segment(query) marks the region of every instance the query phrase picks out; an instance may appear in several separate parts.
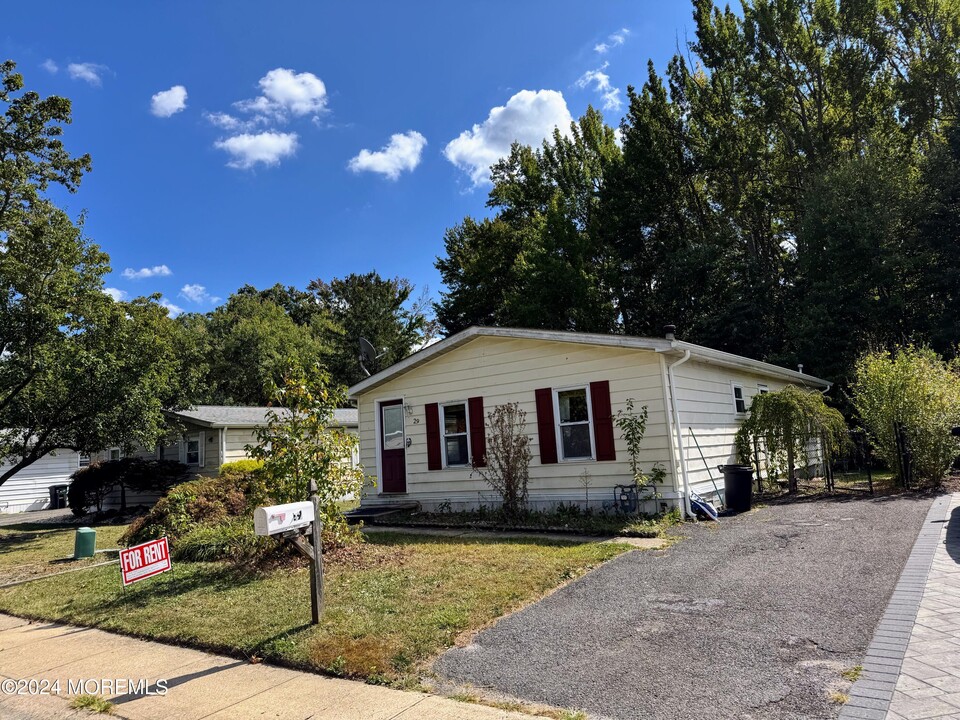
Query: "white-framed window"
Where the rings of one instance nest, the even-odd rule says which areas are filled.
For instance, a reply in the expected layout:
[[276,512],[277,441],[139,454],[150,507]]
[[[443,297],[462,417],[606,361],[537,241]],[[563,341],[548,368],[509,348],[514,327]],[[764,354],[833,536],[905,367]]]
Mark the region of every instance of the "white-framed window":
[[121,459],[121,451],[119,447],[108,448],[108,459],[111,461],[115,461]]
[[768,386],[765,384],[758,384],[757,386],[757,390],[758,394],[763,395],[761,394],[766,394],[770,391],[769,390]]
[[746,413],[746,406],[743,386],[739,384],[733,384],[732,386],[735,411],[738,414],[742,414]]
[[554,389],[554,404],[560,457],[564,460],[590,459],[594,457],[592,418],[589,389],[588,385],[575,387]]
[[444,467],[461,467],[469,465],[470,461],[468,413],[466,402],[454,402],[441,405],[442,416],[441,420],[444,454]]
[[78,467],[82,468],[87,467],[91,464],[91,456],[88,454],[78,454]]

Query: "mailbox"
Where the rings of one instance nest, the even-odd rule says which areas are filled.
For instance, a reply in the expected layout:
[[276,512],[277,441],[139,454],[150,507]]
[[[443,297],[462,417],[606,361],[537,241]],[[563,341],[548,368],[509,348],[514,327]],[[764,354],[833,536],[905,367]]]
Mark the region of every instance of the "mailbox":
[[314,507],[312,502],[304,501],[275,506],[257,508],[254,512],[254,523],[256,536],[267,536],[300,529],[309,526],[315,519]]

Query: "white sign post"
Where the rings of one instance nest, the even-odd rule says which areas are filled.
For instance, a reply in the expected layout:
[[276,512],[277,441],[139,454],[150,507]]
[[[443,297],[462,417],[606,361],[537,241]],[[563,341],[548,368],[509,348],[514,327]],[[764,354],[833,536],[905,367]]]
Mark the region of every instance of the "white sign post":
[[[321,525],[316,519],[318,512],[318,501],[315,481],[310,481],[311,500],[280,505],[257,508],[254,512],[254,525],[255,533],[260,536],[268,536],[279,535],[281,539],[293,543],[299,551],[311,560],[311,589],[312,623],[318,624],[322,613],[323,599],[323,578],[321,536]],[[310,532],[311,541],[307,542],[303,537]]]

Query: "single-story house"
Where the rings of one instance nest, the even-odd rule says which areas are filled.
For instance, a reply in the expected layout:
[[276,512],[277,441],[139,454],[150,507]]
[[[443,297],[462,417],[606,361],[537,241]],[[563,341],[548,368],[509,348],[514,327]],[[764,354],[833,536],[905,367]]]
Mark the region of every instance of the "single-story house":
[[[153,453],[145,452],[140,455],[180,461],[203,475],[216,475],[222,464],[249,458],[246,447],[257,444],[256,429],[267,424],[267,415],[273,408],[254,406],[217,406],[201,405],[178,411],[165,411],[171,426],[171,442],[157,447]],[[356,408],[335,409],[332,427],[343,427],[346,431],[356,434],[358,425]]]
[[516,401],[525,412],[532,457],[529,469],[529,504],[536,508],[586,502],[585,472],[591,506],[611,505],[616,484],[631,484],[627,447],[615,420],[631,398],[637,412],[645,405],[649,415],[638,463],[645,473],[659,466],[665,473],[656,507],[646,507],[647,512],[678,506],[689,512],[689,490],[708,497],[714,494],[714,482],[723,489],[718,466],[735,462],[734,436],[756,393],[779,390],[791,383],[825,393],[830,383],[798,371],[677,340],[672,331],[659,338],[473,326],[432,345],[352,386],[349,393],[358,402],[361,464],[376,475],[376,487],[365,491],[363,506],[417,502],[425,509],[461,509],[497,504],[499,497],[471,466],[484,459],[486,444],[486,416],[495,406]]
[[[256,444],[256,429],[265,424],[269,408],[245,406],[196,406],[186,410],[166,412],[170,427],[170,435],[167,441],[151,449],[140,449],[132,454],[141,457],[181,461],[197,474],[215,476],[222,464],[250,457],[245,449],[248,444]],[[0,514],[49,509],[51,505],[51,487],[69,484],[72,472],[91,463],[91,456],[67,449],[58,449],[20,471],[0,486]],[[336,409],[332,424],[354,434],[358,432],[357,409]],[[158,495],[127,493],[127,505],[152,504]],[[115,446],[94,455],[93,460],[119,459],[124,453]],[[119,491],[107,496],[105,507],[120,506]],[[355,465],[359,460],[358,453],[351,460]]]
[[[68,449],[56,449],[29,466],[19,471],[0,485],[0,513],[14,513],[49,509],[51,505],[51,488],[69,484],[71,473],[90,462],[90,457]],[[7,463],[0,463],[0,473],[11,466]]]
[[[222,464],[250,458],[247,446],[257,444],[256,430],[267,424],[268,413],[273,409],[282,414],[283,410],[260,406],[225,406],[199,405],[183,410],[165,412],[170,428],[168,440],[152,449],[141,449],[132,454],[140,457],[179,461],[187,465],[191,472],[206,476],[216,476]],[[358,431],[358,414],[355,408],[335,409],[332,425],[356,435]],[[152,493],[137,494],[127,492],[127,505],[152,504],[160,497]],[[120,503],[119,491],[106,498],[105,507],[118,507]],[[122,456],[116,448],[109,453],[114,459]],[[359,461],[358,452],[350,460],[355,464]]]

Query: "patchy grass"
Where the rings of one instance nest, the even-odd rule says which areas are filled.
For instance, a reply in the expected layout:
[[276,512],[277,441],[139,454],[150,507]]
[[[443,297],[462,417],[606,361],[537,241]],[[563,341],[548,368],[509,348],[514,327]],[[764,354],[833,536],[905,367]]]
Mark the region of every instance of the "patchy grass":
[[[76,527],[41,523],[24,523],[0,528],[0,584],[50,574],[111,559],[103,554],[98,554],[93,558],[74,561],[72,557],[74,549],[74,538]],[[97,550],[118,548],[118,539],[126,527],[120,525],[96,527],[97,535]]]
[[841,672],[841,676],[846,680],[852,683],[860,679],[863,669],[861,665],[857,665]]
[[849,700],[849,695],[845,693],[839,692],[830,692],[829,697],[830,701],[836,704],[841,705],[846,704]]
[[70,704],[73,709],[84,709],[95,713],[112,714],[114,705],[104,698],[98,695],[86,694],[82,694],[74,697]]
[[374,520],[368,524],[396,525],[414,527],[464,528],[493,530],[521,530],[537,532],[564,533],[591,535],[652,538],[663,537],[667,528],[680,522],[679,514],[673,513],[655,517],[639,517],[582,510],[575,504],[550,511],[529,511],[517,519],[505,517],[499,510],[454,511],[438,512],[407,511],[388,514],[378,521]]
[[[325,569],[325,611],[320,626],[310,626],[309,573],[305,566],[254,572],[223,563],[175,563],[173,571],[122,590],[118,565],[105,566],[0,590],[0,611],[37,619],[63,621],[185,644],[399,687],[415,687],[431,659],[465,635],[526,604],[597,565],[630,549],[618,544],[554,542],[539,538],[500,540],[429,537],[379,532],[362,546],[327,558]],[[51,554],[58,555],[73,533],[60,530],[68,538],[44,537]],[[34,553],[36,546],[27,541],[20,546],[24,553]],[[18,555],[17,548],[9,548],[5,563]]]

